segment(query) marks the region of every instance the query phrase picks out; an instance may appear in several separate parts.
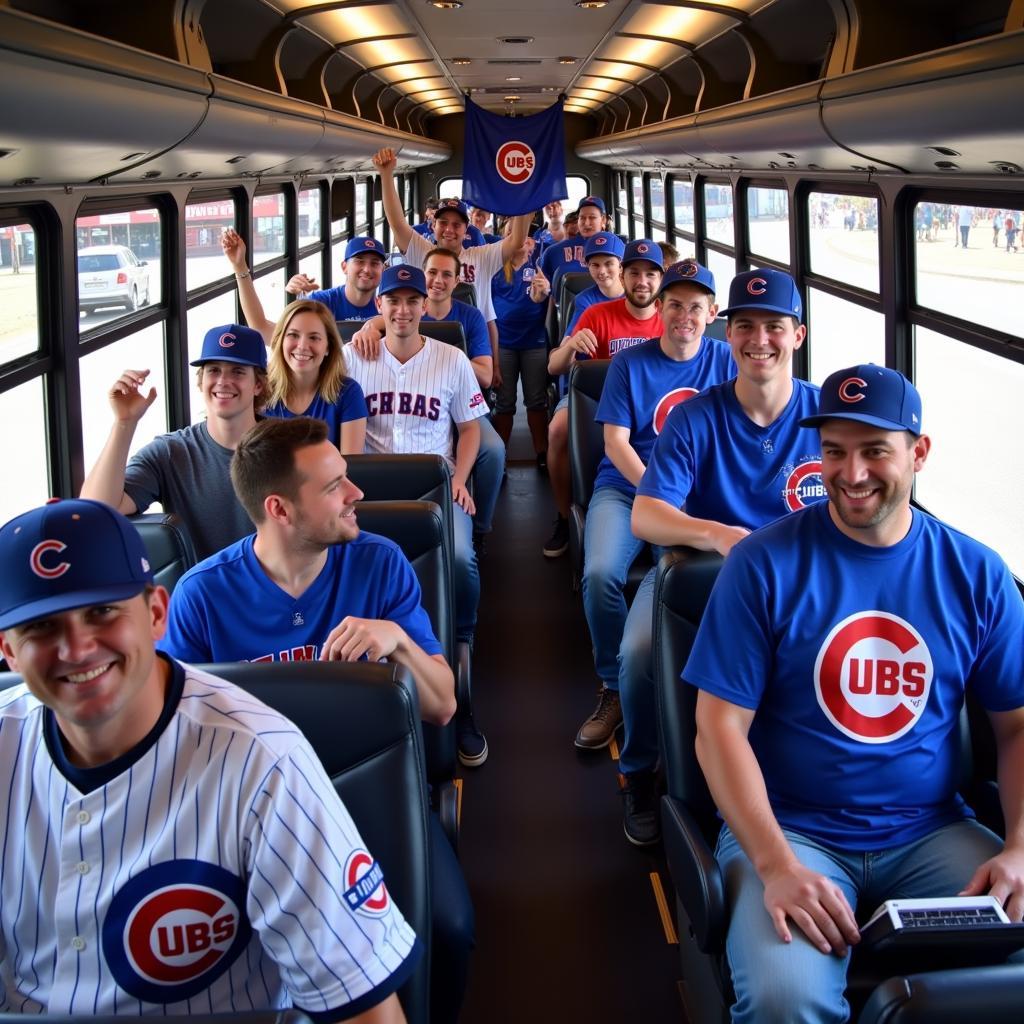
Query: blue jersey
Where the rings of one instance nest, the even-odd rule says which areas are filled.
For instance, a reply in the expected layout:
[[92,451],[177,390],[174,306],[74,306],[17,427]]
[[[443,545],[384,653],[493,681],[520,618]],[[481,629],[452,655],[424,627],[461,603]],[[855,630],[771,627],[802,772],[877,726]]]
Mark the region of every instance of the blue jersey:
[[[646,466],[655,442],[673,408],[701,392],[734,376],[736,371],[730,347],[726,343],[704,337],[694,358],[681,362],[671,359],[662,351],[660,339],[654,339],[623,351],[611,361],[595,418],[597,422],[629,428],[631,446]],[[636,490],[605,455],[599,465],[594,488],[613,487],[632,496]]]
[[429,239],[433,239],[433,226],[425,222],[421,222],[413,225],[411,225],[411,229],[422,236]]
[[318,393],[305,411],[300,414],[291,412],[282,401],[263,410],[263,415],[276,418],[290,418],[297,415],[307,416],[325,421],[328,425],[328,438],[336,445],[340,447],[341,437],[341,425],[346,422],[366,418],[368,411],[360,384],[351,378],[346,378],[343,382],[338,398],[334,403],[329,403]]
[[378,315],[375,299],[371,298],[370,302],[362,306],[356,306],[347,299],[344,285],[322,290],[318,290],[307,294],[305,298],[321,302],[329,308],[336,321],[353,320],[364,321]]
[[[488,244],[489,239],[473,224],[467,224],[466,233],[462,244],[464,248],[468,248]],[[501,240],[496,235],[494,240]]]
[[575,238],[552,244],[546,247],[541,257],[540,267],[550,282],[552,295],[557,297],[559,283],[563,274],[567,272],[586,272],[587,268],[583,258],[585,239],[577,235]]
[[781,415],[765,428],[750,420],[736,398],[734,381],[721,384],[673,410],[655,444],[636,494],[660,499],[694,517],[752,529],[826,497],[821,478],[820,438],[817,428],[800,428],[799,420],[817,413],[819,388],[802,380],[794,380],[792,397]]
[[374,534],[361,533],[353,541],[329,547],[326,563],[315,581],[297,599],[279,588],[267,575],[253,552],[253,534],[189,569],[176,586],[172,597],[167,632],[157,647],[188,663],[247,661],[316,660],[328,635],[347,616],[387,620],[397,623],[428,655],[443,653],[421,603],[421,590],[408,560],[392,541]]
[[[460,322],[463,326],[467,344],[467,355],[471,359],[481,356],[493,357],[486,322],[481,312],[475,307],[453,298],[450,311],[440,322]],[[437,318],[424,314],[421,319],[421,323],[438,322]],[[430,337],[430,329],[423,329],[422,333]]]
[[530,291],[536,268],[528,261],[512,272],[512,281],[506,281],[504,267],[492,277],[491,292],[497,320],[500,345],[505,348],[519,350],[541,347],[547,345],[546,322],[547,300],[536,304],[530,297]]
[[572,314],[568,324],[562,333],[563,337],[569,336],[574,333],[579,318],[586,309],[595,304],[623,297],[624,292],[614,296],[605,296],[598,286],[594,284],[576,295],[572,309]]
[[868,547],[849,538],[836,527],[825,502],[762,528],[738,544],[724,562],[683,674],[687,681],[733,704],[756,711],[749,737],[766,782],[773,811],[780,824],[842,849],[874,850],[910,842],[969,813],[958,794],[958,717],[967,687],[989,711],[1006,711],[1024,706],[1024,606],[1009,571],[993,551],[916,509],[908,536],[892,547]]

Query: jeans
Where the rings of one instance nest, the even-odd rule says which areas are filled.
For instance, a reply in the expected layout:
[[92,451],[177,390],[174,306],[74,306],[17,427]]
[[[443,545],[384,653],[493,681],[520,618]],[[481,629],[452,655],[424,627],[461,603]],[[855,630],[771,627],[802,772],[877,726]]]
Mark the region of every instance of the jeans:
[[620,753],[620,771],[625,774],[656,768],[659,758],[659,742],[653,672],[653,641],[654,595],[657,567],[655,566],[645,576],[638,589],[627,615],[621,643],[618,685],[623,716],[624,738]]
[[[850,1010],[844,996],[849,958],[820,952],[790,920],[793,943],[785,944],[778,937],[763,902],[764,886],[727,825],[723,827],[715,853],[723,874],[730,915],[726,944],[736,1001],[731,1011],[733,1022],[765,1024],[815,1024],[847,1022]],[[783,830],[799,862],[830,879],[841,889],[856,913],[859,900],[868,916],[886,899],[953,896],[965,886],[977,866],[1001,850],[1003,844],[995,835],[971,819],[947,825],[912,843],[879,851],[851,852],[828,848],[794,831]]]
[[474,491],[474,499],[476,506],[476,513],[473,520],[473,530],[478,533],[489,533],[492,528],[494,513],[499,496],[505,465],[505,446],[488,418],[484,417],[476,421],[480,426],[480,447],[473,469]]
[[633,535],[630,525],[633,496],[612,487],[601,487],[595,491],[588,507],[584,537],[584,561],[582,587],[584,609],[593,645],[596,671],[605,686],[615,691],[619,686],[619,657],[627,613],[624,589],[629,569],[646,544]]
[[480,592],[480,582],[475,550],[473,544],[473,521],[461,506],[454,504],[453,509],[454,547],[454,588],[456,635],[458,641],[472,641],[475,628]]

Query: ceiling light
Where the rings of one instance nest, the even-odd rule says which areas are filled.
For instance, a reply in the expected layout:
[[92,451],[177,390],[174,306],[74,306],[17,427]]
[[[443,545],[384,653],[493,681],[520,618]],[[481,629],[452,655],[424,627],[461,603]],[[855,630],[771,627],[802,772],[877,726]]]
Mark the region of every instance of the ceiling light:
[[527,45],[534,42],[534,37],[528,36],[506,36],[506,37],[497,37],[497,42],[509,45]]
[[562,56],[558,58],[558,63],[562,65],[571,65],[576,63],[577,59],[571,56]]
[[[607,5],[608,0],[576,0],[575,6],[585,10],[600,9]],[[435,4],[436,6],[440,6],[440,4]]]
[[472,59],[467,57],[454,57],[450,59],[450,63],[457,66],[468,65],[472,64]]
[[[426,0],[427,4],[436,8],[444,10],[463,8],[463,0]],[[603,3],[599,5],[604,6]]]
[[510,76],[505,79],[508,82],[518,82],[522,80],[520,76]]
[[520,101],[522,97],[516,94],[513,94],[504,96],[504,100],[509,103]]

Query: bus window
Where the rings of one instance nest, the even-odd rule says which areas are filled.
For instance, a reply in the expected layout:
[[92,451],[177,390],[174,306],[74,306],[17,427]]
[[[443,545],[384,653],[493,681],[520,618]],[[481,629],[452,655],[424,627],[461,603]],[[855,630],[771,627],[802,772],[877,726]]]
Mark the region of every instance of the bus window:
[[[10,442],[5,445],[4,470],[8,486],[0,487],[0,519],[4,522],[44,502],[51,494],[48,471],[44,377],[40,377],[2,393],[1,435]],[[16,486],[9,485],[16,480]]]
[[[706,253],[705,264],[715,277],[716,293],[717,302],[720,308],[725,308],[727,304],[730,284],[736,272],[735,262],[733,257],[721,254],[714,250],[707,249]],[[680,253],[683,258],[692,253],[692,243],[686,240],[682,240],[679,245]]]
[[279,317],[290,300],[290,296],[284,291],[288,278],[286,271],[283,269],[254,278],[253,284],[268,319],[275,320]]
[[1024,535],[1020,528],[1020,511],[1024,504],[1024,475],[1020,471],[1019,439],[1024,433],[1024,410],[1019,399],[1024,389],[1024,364],[1008,360],[922,327],[914,327],[915,381],[924,398],[924,430],[934,441],[926,466],[916,477],[916,497],[931,512],[997,550],[1018,577],[1024,577]]
[[236,227],[236,210],[234,200],[229,197],[195,201],[186,206],[185,242],[186,246],[186,289],[191,290],[230,275],[231,269],[221,252],[220,239],[224,229]]
[[[319,251],[310,254],[299,260],[299,273],[306,275],[322,285],[325,281],[323,251]],[[340,267],[338,272],[340,275]]]
[[4,312],[0,325],[0,366],[38,350],[39,344],[35,230],[28,224],[0,226],[0,297]]
[[643,180],[641,174],[631,174],[630,179],[630,191],[632,203],[632,229],[631,238],[638,239],[646,236],[644,217],[643,186]]
[[808,196],[810,235],[810,263],[812,271],[877,293],[879,289],[878,200],[872,197],[814,192]]
[[703,187],[705,223],[707,237],[731,246],[735,244],[732,189],[729,184],[705,183]]
[[651,237],[656,241],[665,241],[667,237],[667,227],[665,203],[665,191],[664,182],[660,174],[652,174],[649,179],[649,189],[652,221],[651,228]]
[[364,235],[370,233],[367,212],[367,181],[355,180],[355,216],[354,235]]
[[253,237],[251,249],[251,266],[256,266],[284,256],[285,246],[285,204],[283,192],[256,194],[253,200]]
[[808,343],[810,379],[819,386],[832,371],[855,364],[866,363],[885,364],[884,316],[880,312],[835,296],[818,288],[810,287],[808,291],[808,306],[805,316],[808,329]]
[[692,241],[694,234],[694,195],[692,182],[685,180],[672,180],[672,191],[674,243],[681,253],[692,247]]
[[752,187],[747,190],[747,212],[750,252],[784,264],[790,264],[789,219],[788,193],[783,189]]
[[321,204],[320,191],[317,187],[300,191],[298,198],[299,230],[299,248],[320,242],[321,238]]

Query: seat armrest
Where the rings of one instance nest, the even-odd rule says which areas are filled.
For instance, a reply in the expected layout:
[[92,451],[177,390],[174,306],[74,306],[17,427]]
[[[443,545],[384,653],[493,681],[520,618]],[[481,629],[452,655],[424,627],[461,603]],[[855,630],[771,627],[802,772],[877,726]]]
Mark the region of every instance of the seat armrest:
[[455,690],[458,709],[468,711],[472,709],[471,662],[472,652],[469,643],[460,640],[456,645]]
[[586,509],[574,502],[570,505],[569,524],[569,552],[572,587],[573,593],[577,593],[581,590],[584,556],[583,541],[586,518]]
[[660,800],[665,853],[674,886],[692,926],[696,943],[701,952],[708,954],[723,954],[728,915],[722,875],[718,864],[696,820],[682,802],[666,794]]
[[459,847],[459,791],[453,780],[437,785],[437,807],[440,823],[447,839],[458,857]]

